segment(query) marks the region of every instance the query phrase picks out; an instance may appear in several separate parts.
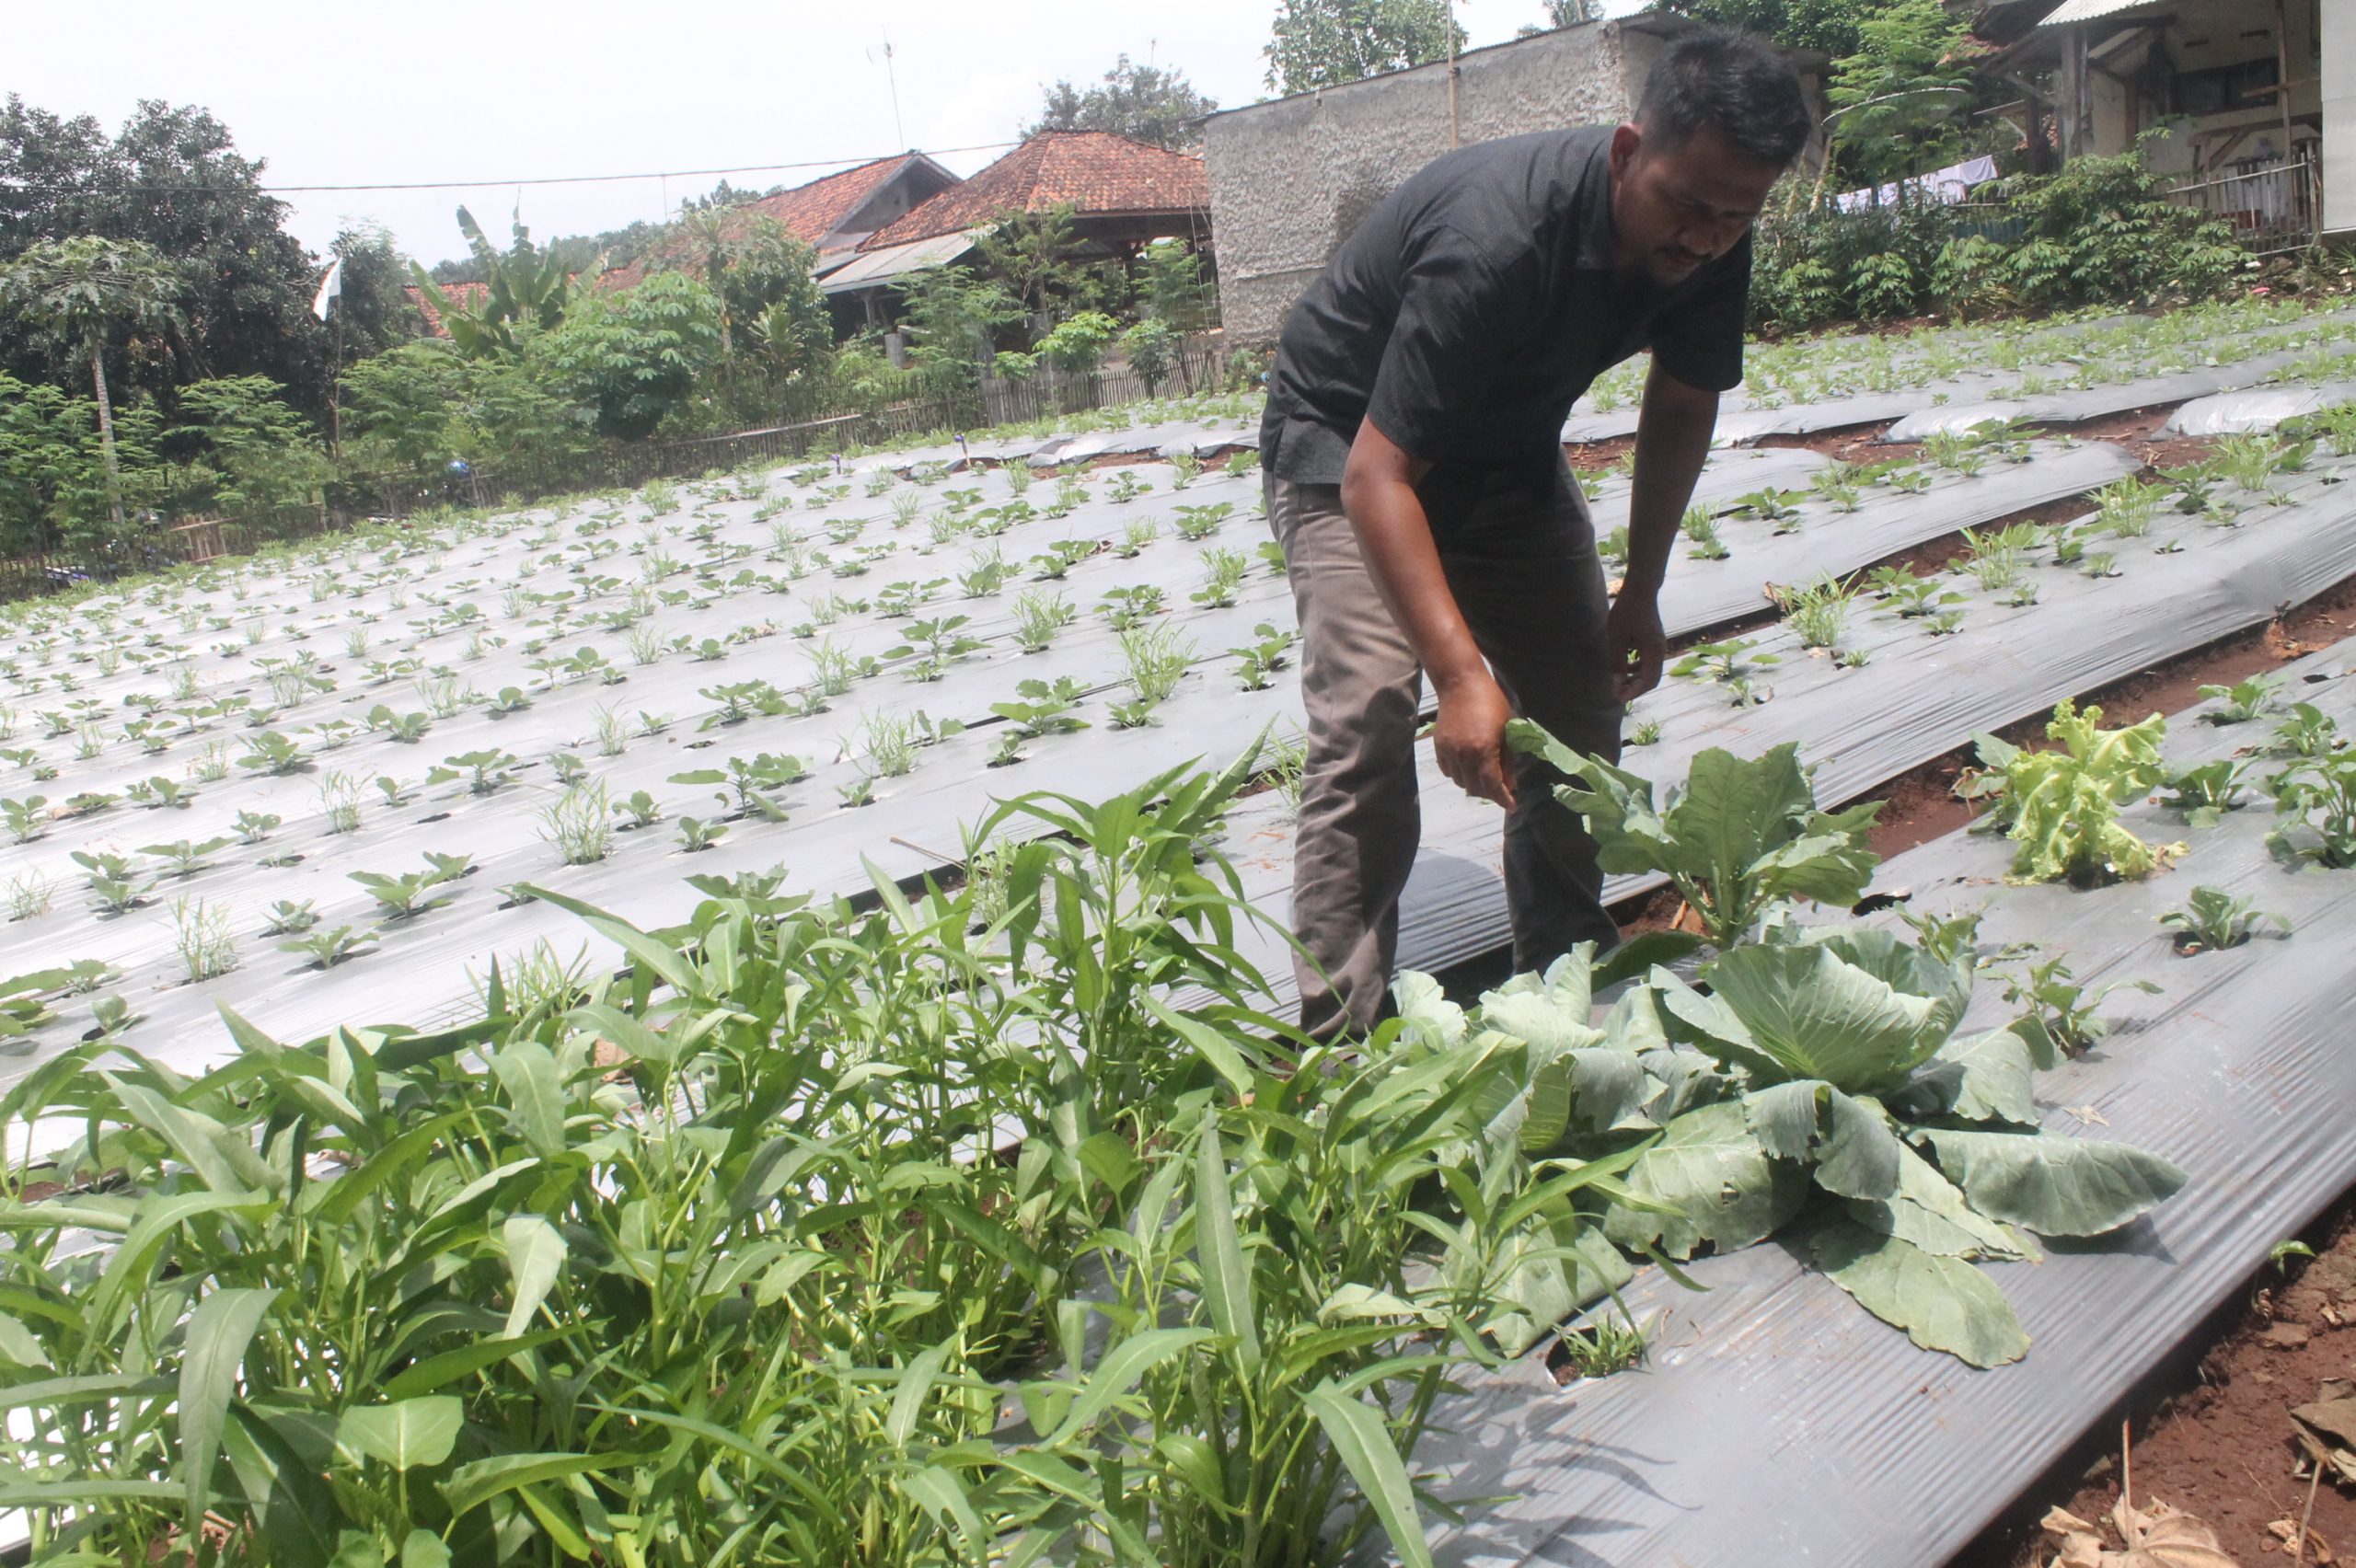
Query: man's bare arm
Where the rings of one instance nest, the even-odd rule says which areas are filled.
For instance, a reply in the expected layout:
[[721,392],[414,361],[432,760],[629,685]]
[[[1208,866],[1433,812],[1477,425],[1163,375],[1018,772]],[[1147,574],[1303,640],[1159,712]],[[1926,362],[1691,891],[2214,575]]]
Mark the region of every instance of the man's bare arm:
[[1622,700],[1632,700],[1659,684],[1665,643],[1657,601],[1686,507],[1711,444],[1719,396],[1681,383],[1655,363],[1647,377],[1635,446],[1626,576],[1612,606],[1609,628],[1610,649]]
[[1369,420],[1357,433],[1342,482],[1342,502],[1375,584],[1428,674],[1439,704],[1434,747],[1443,773],[1470,794],[1509,807],[1513,801],[1502,732],[1513,710],[1484,659],[1447,582],[1427,516],[1415,488],[1432,466],[1394,444]]

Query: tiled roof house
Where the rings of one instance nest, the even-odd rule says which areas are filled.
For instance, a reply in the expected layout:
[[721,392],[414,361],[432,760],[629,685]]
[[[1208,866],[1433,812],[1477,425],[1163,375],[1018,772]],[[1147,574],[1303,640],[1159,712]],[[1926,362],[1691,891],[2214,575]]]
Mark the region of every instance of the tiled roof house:
[[1038,213],[1068,203],[1078,237],[1111,253],[1124,253],[1151,239],[1178,236],[1208,245],[1208,186],[1200,157],[1172,152],[1104,131],[1042,131],[968,179],[944,190],[861,241],[856,254],[820,272],[824,291],[837,294],[880,290],[916,270],[952,263],[973,248],[978,233],[1010,212]]
[[[440,311],[422,289],[412,283],[403,287],[404,294],[423,317],[429,336],[445,338],[450,335],[443,323]],[[489,285],[480,282],[446,282],[440,285],[443,295],[454,305],[468,308],[476,305],[489,293]]]
[[[875,160],[729,209],[744,226],[763,216],[776,220],[793,236],[819,251],[822,271],[827,259],[851,250],[874,233],[957,183],[957,177],[924,154],[914,152]],[[609,271],[599,281],[600,289],[625,289],[641,282],[660,253]]]

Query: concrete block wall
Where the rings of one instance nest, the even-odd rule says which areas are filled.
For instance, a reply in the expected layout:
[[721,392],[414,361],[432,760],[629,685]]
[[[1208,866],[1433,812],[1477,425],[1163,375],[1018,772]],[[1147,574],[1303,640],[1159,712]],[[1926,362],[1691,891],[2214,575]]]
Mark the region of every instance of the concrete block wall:
[[2319,80],[2322,84],[2324,225],[2327,233],[2356,236],[2356,4],[2349,0],[2326,0],[2322,6]]
[[[1207,122],[1205,146],[1223,321],[1230,340],[1240,346],[1273,343],[1289,306],[1359,221],[1396,186],[1449,147],[1448,66],[1439,63],[1220,113]],[[1619,21],[1578,26],[1466,53],[1459,58],[1457,117],[1462,143],[1627,118],[1663,39]]]

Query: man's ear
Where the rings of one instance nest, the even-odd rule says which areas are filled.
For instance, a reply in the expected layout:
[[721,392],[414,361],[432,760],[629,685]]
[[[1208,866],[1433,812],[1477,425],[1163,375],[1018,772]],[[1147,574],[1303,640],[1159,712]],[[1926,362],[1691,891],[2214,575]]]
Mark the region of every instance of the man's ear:
[[1624,175],[1628,167],[1641,148],[1643,138],[1642,129],[1633,121],[1626,121],[1614,128],[1609,151],[1609,164],[1611,174],[1615,179]]

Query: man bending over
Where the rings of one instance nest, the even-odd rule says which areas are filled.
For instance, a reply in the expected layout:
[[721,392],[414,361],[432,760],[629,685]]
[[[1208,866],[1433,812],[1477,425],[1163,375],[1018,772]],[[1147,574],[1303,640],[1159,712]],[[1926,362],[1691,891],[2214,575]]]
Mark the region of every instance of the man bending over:
[[[1420,835],[1414,741],[1426,672],[1437,695],[1436,760],[1451,782],[1506,809],[1504,862],[1517,968],[1537,970],[1580,940],[1615,944],[1592,839],[1550,798],[1551,768],[1504,745],[1507,720],[1526,715],[1579,751],[1617,759],[1624,705],[1658,683],[1665,639],[1656,600],[1686,504],[1711,441],[1719,393],[1739,382],[1753,220],[1813,128],[1799,80],[1772,48],[1743,34],[1710,29],[1674,41],[1650,73],[1634,121],[1509,137],[1450,151],[1408,179],[1367,218],[1293,308],[1283,333],[1260,439],[1267,513],[1286,556],[1302,635],[1308,754],[1298,828],[1293,905],[1304,1028],[1321,1036],[1371,1028],[1386,1009],[1400,908]],[[1653,354],[1638,427],[1625,579],[1609,597],[1584,498],[1565,462],[1559,433],[1572,404],[1600,373],[1646,348]]]

